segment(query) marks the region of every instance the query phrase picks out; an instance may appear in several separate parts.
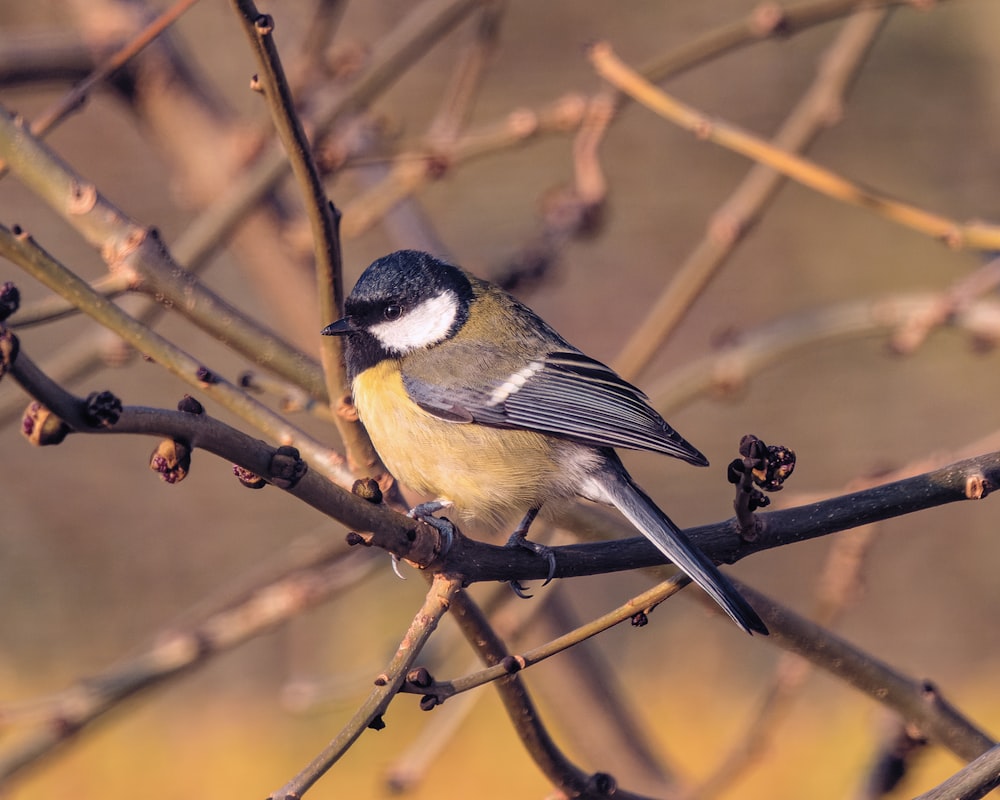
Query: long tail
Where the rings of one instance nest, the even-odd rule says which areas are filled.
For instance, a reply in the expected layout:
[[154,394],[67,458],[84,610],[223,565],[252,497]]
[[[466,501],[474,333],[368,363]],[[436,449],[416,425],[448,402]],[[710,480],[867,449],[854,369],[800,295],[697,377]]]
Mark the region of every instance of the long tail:
[[613,463],[593,480],[600,483],[599,492],[603,497],[591,496],[614,506],[667,557],[705,591],[747,633],[755,632],[765,635],[769,634],[766,626],[750,605],[704,553],[692,544],[683,532],[670,520],[632,479],[621,465]]

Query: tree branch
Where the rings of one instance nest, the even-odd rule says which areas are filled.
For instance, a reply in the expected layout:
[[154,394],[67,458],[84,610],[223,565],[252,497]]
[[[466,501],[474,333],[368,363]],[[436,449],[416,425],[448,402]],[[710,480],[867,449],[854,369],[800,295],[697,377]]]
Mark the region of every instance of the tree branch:
[[937,787],[918,796],[913,800],[978,800],[1000,786],[1000,746],[994,746]]
[[289,800],[300,798],[347,750],[368,727],[379,729],[384,726],[381,717],[401,687],[412,664],[446,612],[450,608],[461,588],[461,578],[439,574],[434,577],[423,605],[414,618],[385,672],[375,680],[376,687],[336,738],[294,778],[270,796],[274,800]]
[[788,177],[816,191],[846,203],[871,210],[890,220],[940,240],[955,249],[1000,250],[1000,227],[982,222],[961,223],[896,200],[848,180],[803,158],[776,147],[738,127],[709,116],[665,94],[616,57],[607,43],[597,43],[590,48],[589,57],[594,67],[601,76],[661,116],[698,136],[766,165]]

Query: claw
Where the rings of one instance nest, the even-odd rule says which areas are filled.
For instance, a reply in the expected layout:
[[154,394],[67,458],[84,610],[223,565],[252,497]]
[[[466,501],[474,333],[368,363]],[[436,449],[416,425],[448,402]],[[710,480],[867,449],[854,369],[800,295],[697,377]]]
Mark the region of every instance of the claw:
[[549,567],[546,579],[542,585],[543,587],[549,583],[553,579],[556,569],[556,560],[554,552],[552,548],[526,539],[524,535],[518,531],[515,531],[508,540],[505,546],[510,547],[518,546],[524,548],[537,555],[546,559]]
[[401,573],[399,568],[400,560],[398,556],[393,553],[391,556],[391,563],[392,569],[395,575],[401,580],[406,580],[406,577]]
[[[547,576],[542,586],[546,586],[554,576],[556,568],[556,561],[554,551],[550,547],[530,541],[526,538],[528,531],[538,512],[538,507],[529,510],[507,541],[506,546],[511,547],[517,546],[525,548],[537,555],[547,559],[549,568]],[[526,599],[532,597],[517,580],[513,580],[509,582],[512,589],[519,598]]]

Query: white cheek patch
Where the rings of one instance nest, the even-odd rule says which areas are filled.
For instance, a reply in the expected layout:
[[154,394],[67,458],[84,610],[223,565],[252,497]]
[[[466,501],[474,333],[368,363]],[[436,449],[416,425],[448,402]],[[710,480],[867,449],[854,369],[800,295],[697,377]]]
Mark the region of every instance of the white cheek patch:
[[458,297],[452,292],[446,291],[441,294],[422,302],[399,318],[374,325],[369,328],[369,332],[376,337],[384,349],[394,353],[401,354],[430,346],[444,339],[454,324],[458,311]]
[[502,384],[492,392],[488,405],[495,406],[502,403],[513,394],[522,388],[529,379],[540,371],[545,367],[545,363],[538,361],[533,361],[526,367],[518,372],[513,374]]

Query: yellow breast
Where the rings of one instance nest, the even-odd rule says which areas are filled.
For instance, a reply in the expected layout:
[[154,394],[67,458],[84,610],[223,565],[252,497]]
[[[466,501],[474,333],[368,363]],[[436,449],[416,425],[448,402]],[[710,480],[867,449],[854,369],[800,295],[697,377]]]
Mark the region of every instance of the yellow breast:
[[354,401],[360,418],[382,460],[397,479],[419,493],[452,501],[460,514],[495,525],[508,521],[539,505],[553,494],[569,494],[560,488],[565,480],[559,468],[558,442],[535,432],[494,428],[475,424],[447,422],[426,412],[413,402],[405,391],[398,361],[384,361],[356,376],[353,385]]

